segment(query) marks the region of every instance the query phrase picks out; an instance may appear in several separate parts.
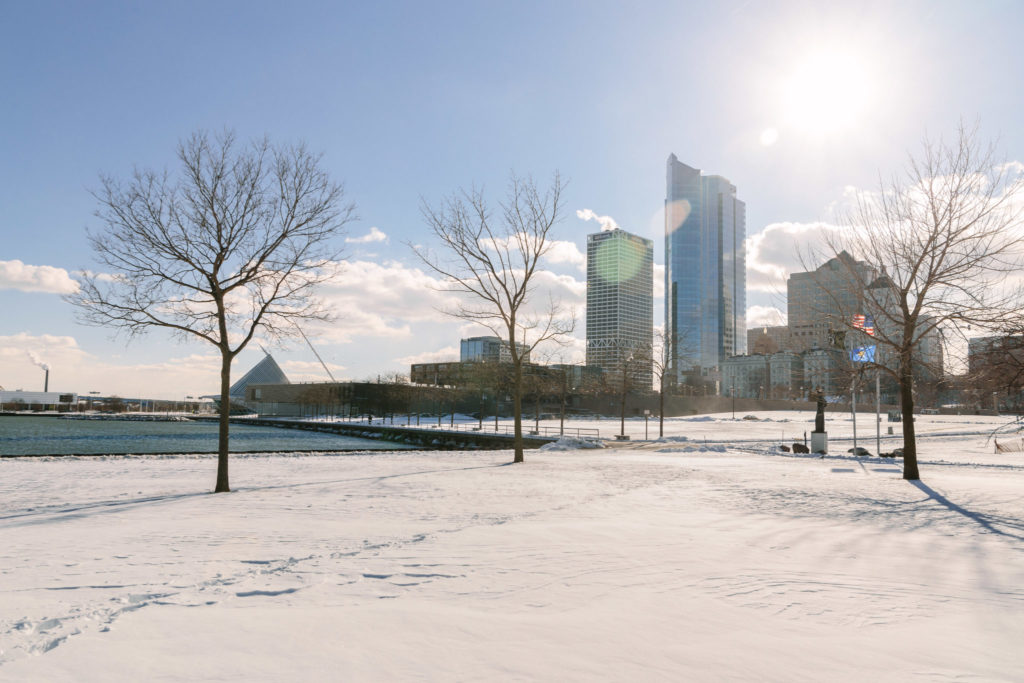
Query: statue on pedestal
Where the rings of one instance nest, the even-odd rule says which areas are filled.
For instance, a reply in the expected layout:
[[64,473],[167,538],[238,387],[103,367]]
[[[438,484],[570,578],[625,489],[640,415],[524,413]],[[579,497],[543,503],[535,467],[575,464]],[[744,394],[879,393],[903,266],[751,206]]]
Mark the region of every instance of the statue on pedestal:
[[817,412],[815,418],[815,427],[814,431],[819,432],[824,432],[824,410],[827,405],[827,401],[822,390],[818,389],[812,396],[816,403]]
[[811,452],[822,454],[822,458],[828,451],[828,439],[825,429],[825,423],[824,412],[827,402],[823,390],[819,387],[809,396],[816,402],[815,428],[811,435],[812,437]]

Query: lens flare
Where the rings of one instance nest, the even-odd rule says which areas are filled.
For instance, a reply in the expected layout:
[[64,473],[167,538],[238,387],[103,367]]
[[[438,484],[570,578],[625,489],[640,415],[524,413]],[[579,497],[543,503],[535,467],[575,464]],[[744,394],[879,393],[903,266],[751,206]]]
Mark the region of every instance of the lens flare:
[[624,240],[608,240],[599,246],[596,254],[597,274],[602,280],[612,283],[626,282],[636,276],[642,266],[644,259],[644,249],[640,245]]
[[665,208],[666,214],[666,234],[674,233],[685,221],[690,214],[692,209],[691,205],[687,199],[682,199],[668,203]]

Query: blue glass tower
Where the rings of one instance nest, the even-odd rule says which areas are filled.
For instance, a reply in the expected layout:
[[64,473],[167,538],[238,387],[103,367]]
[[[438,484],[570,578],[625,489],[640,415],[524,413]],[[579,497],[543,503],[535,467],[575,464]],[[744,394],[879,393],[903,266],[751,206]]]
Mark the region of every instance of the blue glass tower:
[[703,376],[718,369],[725,358],[746,352],[745,240],[745,203],[736,198],[736,188],[722,176],[703,176],[700,171],[684,164],[672,153],[667,161],[667,189],[665,207],[665,278],[665,322],[668,337],[673,346],[671,356],[672,374],[679,383],[686,372],[699,371]]

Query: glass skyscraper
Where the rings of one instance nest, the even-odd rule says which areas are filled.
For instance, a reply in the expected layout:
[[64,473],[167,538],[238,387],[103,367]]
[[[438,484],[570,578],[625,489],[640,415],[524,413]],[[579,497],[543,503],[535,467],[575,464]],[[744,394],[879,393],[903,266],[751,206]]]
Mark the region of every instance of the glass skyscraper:
[[672,153],[667,160],[667,189],[665,207],[665,323],[668,338],[673,347],[671,359],[676,381],[681,382],[685,373],[698,370],[703,376],[718,369],[723,359],[746,352],[745,240],[745,203],[736,198],[736,188],[724,177],[713,175],[707,176],[681,162]]

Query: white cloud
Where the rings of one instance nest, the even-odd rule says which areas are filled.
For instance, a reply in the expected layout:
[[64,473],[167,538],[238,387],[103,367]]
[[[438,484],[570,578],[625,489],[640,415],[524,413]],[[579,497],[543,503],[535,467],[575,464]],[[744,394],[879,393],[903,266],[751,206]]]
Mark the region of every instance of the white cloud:
[[549,249],[546,253],[544,258],[548,262],[556,265],[564,263],[572,265],[585,272],[586,266],[586,256],[578,247],[574,242],[553,240],[549,242]]
[[[291,382],[325,381],[329,380],[322,364],[318,361],[288,360],[281,364],[282,369]],[[341,380],[341,373],[345,371],[347,367],[326,361],[326,364],[336,379]]]
[[[585,362],[586,352],[586,339],[582,336],[574,336],[563,340],[562,343],[549,342],[539,346],[531,358],[533,361],[547,364],[554,363],[580,364]],[[583,329],[577,329],[576,334],[583,334]]]
[[653,293],[654,299],[663,299],[665,291],[665,265],[655,263],[653,266]]
[[444,282],[417,268],[413,268],[396,261],[379,263],[370,261],[356,260],[338,264],[337,273],[319,292],[327,307],[337,318],[337,322],[328,326],[311,326],[319,340],[329,343],[348,343],[358,337],[409,337],[412,333],[411,323],[435,321],[444,316],[438,311],[454,308],[458,299],[451,293],[442,291]]
[[577,279],[570,275],[560,274],[545,270],[539,270],[534,272],[532,283],[534,294],[527,303],[528,308],[537,308],[546,305],[550,296],[567,306],[577,306],[584,305],[586,301],[586,281]]
[[766,306],[756,305],[747,307],[746,318],[747,330],[763,327],[786,325],[786,316],[779,308],[772,306]]
[[443,348],[431,351],[426,351],[416,354],[410,355],[395,359],[395,362],[404,366],[421,363],[452,362],[458,361],[460,357],[460,351],[459,347],[453,346],[447,346]]
[[389,242],[388,235],[374,226],[372,226],[369,233],[360,237],[345,237],[345,243],[364,244],[378,242]]
[[585,221],[589,221],[593,220],[599,223],[602,231],[608,231],[616,229],[619,227],[616,221],[611,217],[607,215],[603,216],[596,214],[592,209],[581,209],[576,211],[577,217]]
[[78,285],[70,276],[66,269],[49,266],[36,266],[26,264],[19,260],[0,261],[0,289],[13,289],[28,292],[37,292],[59,294],[71,294],[78,291]]
[[[75,392],[84,395],[93,390],[109,395],[114,394],[127,397],[166,398],[182,398],[187,394],[212,393],[216,389],[220,363],[219,355],[202,353],[169,358],[158,362],[120,363],[115,356],[99,357],[82,349],[74,337],[36,334],[22,333],[0,337],[0,383],[8,390],[20,389],[38,391],[43,389],[44,373],[28,356],[30,350],[50,368],[50,391]],[[234,375],[240,376],[237,366]]]
[[817,252],[821,252],[823,248],[823,238],[831,231],[840,230],[837,226],[823,222],[807,223],[784,222],[771,224],[758,233],[749,237],[746,241],[747,287],[749,291],[785,294],[786,280],[791,273],[804,271],[816,267],[820,263],[805,263]]

